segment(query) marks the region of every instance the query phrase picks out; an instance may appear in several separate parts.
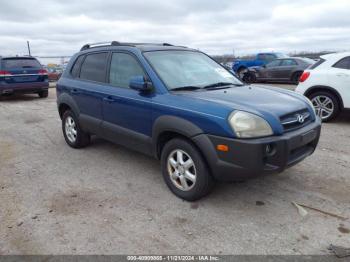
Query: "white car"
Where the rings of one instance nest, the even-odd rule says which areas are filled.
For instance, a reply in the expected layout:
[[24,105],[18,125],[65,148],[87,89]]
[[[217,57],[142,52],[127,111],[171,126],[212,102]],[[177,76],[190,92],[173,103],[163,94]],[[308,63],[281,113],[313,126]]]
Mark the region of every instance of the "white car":
[[335,118],[341,110],[350,108],[350,52],[338,53],[321,56],[320,60],[312,66],[303,72],[302,76],[300,77],[299,84],[296,89],[296,92],[303,94],[310,99],[314,106],[316,112],[322,119],[325,122],[329,121]]

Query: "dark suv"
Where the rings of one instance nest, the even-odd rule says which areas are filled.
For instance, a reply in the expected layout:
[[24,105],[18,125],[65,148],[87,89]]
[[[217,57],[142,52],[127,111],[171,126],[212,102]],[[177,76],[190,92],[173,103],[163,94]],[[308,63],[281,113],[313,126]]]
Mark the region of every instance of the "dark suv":
[[66,142],[73,148],[88,146],[92,133],[106,139],[160,159],[164,179],[171,191],[181,198],[192,201],[201,198],[209,192],[216,180],[232,181],[245,179],[259,175],[279,172],[299,162],[314,152],[319,139],[321,123],[308,99],[294,92],[270,87],[246,86],[229,71],[205,54],[197,50],[165,44],[138,44],[114,42],[107,45],[85,45],[80,52],[73,56],[57,85],[57,97],[58,109]]
[[47,72],[38,61],[38,60],[33,57],[21,57],[17,56],[15,57],[0,57],[0,95],[4,94],[23,93],[36,93],[43,98],[48,96],[48,89],[49,85],[48,80],[48,76]]

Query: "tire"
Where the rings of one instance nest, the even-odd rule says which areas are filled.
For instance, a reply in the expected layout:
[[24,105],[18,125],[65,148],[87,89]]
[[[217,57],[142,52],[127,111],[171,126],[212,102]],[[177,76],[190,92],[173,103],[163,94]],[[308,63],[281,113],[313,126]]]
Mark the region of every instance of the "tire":
[[243,68],[240,68],[237,72],[237,74],[240,80],[241,79],[242,80],[244,76],[246,71],[247,71],[247,68],[241,67]]
[[[178,197],[188,201],[195,201],[209,194],[215,184],[208,167],[203,157],[196,147],[190,142],[186,140],[178,138],[176,138],[169,141],[164,147],[161,154],[161,162],[163,178],[171,191]],[[189,164],[192,159],[193,166]],[[174,174],[173,179],[170,174],[170,173]],[[182,152],[182,156],[178,152]],[[179,166],[175,168],[176,164]]]
[[249,71],[243,74],[245,75],[243,76],[242,81],[246,83],[256,83],[257,79],[256,80],[256,76],[253,72],[249,72]]
[[317,115],[320,116],[323,122],[328,122],[332,120],[339,114],[340,110],[340,108],[339,101],[335,95],[330,92],[326,91],[318,91],[308,96],[309,98],[312,102],[314,106]]
[[[77,118],[73,112],[69,110],[68,110],[64,112],[62,119],[62,129],[65,140],[68,145],[73,148],[82,148],[87,146],[90,142],[90,135],[82,130],[77,119]],[[70,125],[68,123],[69,121]]]
[[302,74],[302,72],[295,72],[292,76],[291,80],[293,84],[297,84],[295,85],[299,84],[299,80]]
[[38,92],[39,97],[42,98],[47,98],[48,96],[48,90],[46,90]]

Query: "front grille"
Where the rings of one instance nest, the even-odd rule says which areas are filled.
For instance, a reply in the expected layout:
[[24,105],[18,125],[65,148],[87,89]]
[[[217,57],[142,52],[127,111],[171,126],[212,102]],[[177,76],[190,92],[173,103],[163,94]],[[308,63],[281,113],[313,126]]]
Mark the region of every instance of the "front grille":
[[310,112],[306,109],[302,110],[285,115],[279,118],[284,129],[284,132],[288,132],[291,131],[298,129],[307,125],[312,121]]

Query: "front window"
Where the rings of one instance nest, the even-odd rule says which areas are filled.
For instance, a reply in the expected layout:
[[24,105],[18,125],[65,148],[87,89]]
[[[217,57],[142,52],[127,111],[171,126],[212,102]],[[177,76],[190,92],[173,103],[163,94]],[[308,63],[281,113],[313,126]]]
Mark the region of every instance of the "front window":
[[168,88],[170,90],[183,87],[190,86],[202,88],[219,83],[225,83],[228,85],[243,85],[231,72],[227,70],[204,54],[199,52],[187,51],[154,51],[152,52],[145,52],[144,54],[159,76],[164,82]]

